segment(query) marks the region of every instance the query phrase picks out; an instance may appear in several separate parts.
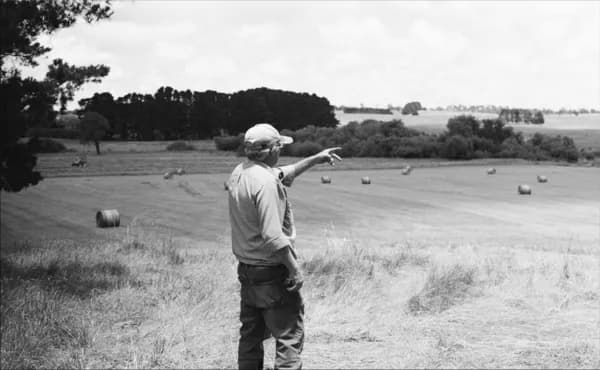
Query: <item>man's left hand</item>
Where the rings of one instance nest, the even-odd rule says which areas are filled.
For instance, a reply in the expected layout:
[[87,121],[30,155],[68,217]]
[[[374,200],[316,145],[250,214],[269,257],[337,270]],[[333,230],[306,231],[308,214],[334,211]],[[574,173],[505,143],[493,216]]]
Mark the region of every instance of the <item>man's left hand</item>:
[[324,163],[328,162],[331,166],[335,165],[335,160],[341,161],[342,159],[341,157],[334,153],[332,152],[343,149],[340,147],[332,147],[334,148],[329,148],[322,151],[316,154],[316,156],[318,163]]

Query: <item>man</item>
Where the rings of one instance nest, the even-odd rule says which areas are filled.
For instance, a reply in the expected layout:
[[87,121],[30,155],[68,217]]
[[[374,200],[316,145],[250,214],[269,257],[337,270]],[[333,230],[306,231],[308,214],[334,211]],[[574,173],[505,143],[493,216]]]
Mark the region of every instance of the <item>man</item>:
[[232,232],[232,250],[238,261],[238,278],[241,284],[240,337],[238,352],[238,364],[240,369],[262,369],[264,358],[263,341],[272,334],[276,341],[275,369],[301,368],[300,356],[304,340],[304,304],[299,291],[303,284],[303,276],[298,264],[294,247],[295,233],[294,219],[284,184],[290,186],[294,178],[316,164],[328,162],[333,165],[335,159],[342,159],[332,152],[341,148],[331,148],[287,166],[276,168],[282,146],[293,142],[292,137],[282,136],[271,124],[261,123],[248,129],[244,138],[244,149],[248,160],[235,168],[227,182],[229,194],[229,207]]

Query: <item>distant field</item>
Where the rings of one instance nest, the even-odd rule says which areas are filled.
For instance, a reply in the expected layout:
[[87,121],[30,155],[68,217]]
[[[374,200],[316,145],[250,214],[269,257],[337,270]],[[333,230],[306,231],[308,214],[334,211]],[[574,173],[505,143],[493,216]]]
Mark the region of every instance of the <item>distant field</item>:
[[[353,121],[361,122],[367,119],[383,120],[400,119],[408,126],[445,126],[450,118],[460,115],[472,115],[479,119],[493,118],[497,118],[498,114],[492,113],[460,112],[446,111],[433,111],[429,110],[423,111],[419,111],[419,115],[415,116],[411,115],[403,115],[397,111],[393,111],[393,115],[383,114],[348,114],[336,109],[335,114],[337,119],[343,124]],[[569,114],[544,114],[545,122],[541,127],[555,129],[583,129],[600,130],[600,114],[581,114],[576,116]],[[517,126],[530,126],[528,125],[514,125]]]

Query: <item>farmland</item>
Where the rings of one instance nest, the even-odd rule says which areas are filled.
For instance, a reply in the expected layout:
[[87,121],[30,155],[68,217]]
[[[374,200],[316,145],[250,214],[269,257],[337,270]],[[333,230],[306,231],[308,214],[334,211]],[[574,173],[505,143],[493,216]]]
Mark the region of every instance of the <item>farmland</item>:
[[[306,367],[480,367],[598,367],[599,254],[600,193],[597,168],[496,160],[461,162],[361,158],[345,160],[334,168],[322,166],[303,175],[290,188],[300,239],[297,247],[307,278],[304,293],[307,309]],[[14,194],[2,193],[2,314],[2,367],[235,367],[238,305],[235,261],[230,252],[227,200],[222,182],[239,157],[215,152],[210,143],[197,142],[198,151],[181,153],[164,152],[163,143],[108,143],[102,156],[89,155],[86,169],[69,166],[74,153],[41,155],[38,167],[47,178],[38,185]],[[119,209],[122,227],[101,229],[94,226],[97,209]],[[166,181],[162,176],[166,169],[184,167],[189,173]],[[532,196],[519,196],[516,188],[521,182],[533,186]],[[410,162],[416,169],[408,176],[402,176],[399,168]],[[549,183],[536,183],[537,174],[547,175]],[[320,184],[320,175],[331,176],[332,184]],[[369,176],[373,183],[367,186],[360,183],[361,176]],[[486,175],[487,166],[497,167],[496,175]],[[273,351],[273,340],[267,340],[267,351]]]

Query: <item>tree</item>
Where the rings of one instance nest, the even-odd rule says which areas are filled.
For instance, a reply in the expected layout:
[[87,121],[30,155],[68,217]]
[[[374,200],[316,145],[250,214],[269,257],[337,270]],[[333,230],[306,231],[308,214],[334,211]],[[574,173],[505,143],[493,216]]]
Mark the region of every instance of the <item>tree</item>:
[[127,140],[127,131],[125,125],[123,124],[119,104],[114,99],[111,93],[105,92],[103,93],[96,93],[90,98],[82,99],[78,102],[82,112],[93,111],[101,114],[107,119],[110,127],[109,136],[112,136],[118,134],[122,140]]
[[458,135],[462,136],[467,137],[477,136],[479,132],[480,123],[474,116],[470,115],[461,115],[449,119],[447,125],[448,130],[450,135]]
[[536,124],[544,124],[545,120],[544,119],[543,113],[540,111],[536,111],[533,118],[531,121],[531,123]]
[[109,74],[109,67],[102,65],[94,65],[82,67],[73,66],[66,63],[61,59],[55,59],[50,66],[46,76],[47,80],[54,83],[60,106],[61,113],[66,112],[66,104],[73,99],[75,93],[84,83],[91,82],[101,82],[101,78]]
[[53,62],[53,66],[44,80],[40,81],[30,78],[22,78],[19,66],[38,66],[37,58],[50,51],[49,47],[42,45],[37,38],[43,34],[49,34],[72,25],[80,18],[89,23],[110,17],[112,13],[110,3],[88,0],[64,0],[58,1],[36,0],[21,1],[11,0],[2,0],[0,4],[0,80],[0,89],[3,101],[0,113],[3,119],[3,124],[0,154],[0,190],[11,191],[18,191],[27,186],[37,184],[41,179],[41,175],[34,170],[37,159],[27,146],[16,141],[25,134],[29,127],[51,125],[56,114],[52,108],[59,99],[62,104],[72,98],[72,93],[84,83],[106,75],[108,68],[103,66],[79,67],[71,66],[59,60]]
[[89,111],[89,112],[84,113],[80,123],[80,139],[82,143],[94,142],[97,154],[100,155],[100,148],[99,144],[101,140],[105,137],[110,127],[106,118],[97,112],[93,112]]
[[473,147],[472,140],[463,136],[457,135],[453,135],[448,137],[442,148],[443,154],[446,158],[453,159],[468,159],[472,157],[473,151]]
[[414,115],[418,115],[418,110],[422,110],[423,109],[420,102],[416,101],[414,102],[410,102],[405,104],[403,108],[401,113],[404,115],[410,114]]

